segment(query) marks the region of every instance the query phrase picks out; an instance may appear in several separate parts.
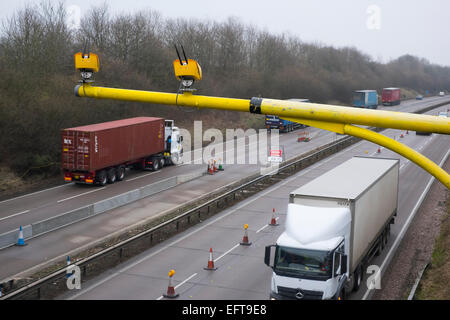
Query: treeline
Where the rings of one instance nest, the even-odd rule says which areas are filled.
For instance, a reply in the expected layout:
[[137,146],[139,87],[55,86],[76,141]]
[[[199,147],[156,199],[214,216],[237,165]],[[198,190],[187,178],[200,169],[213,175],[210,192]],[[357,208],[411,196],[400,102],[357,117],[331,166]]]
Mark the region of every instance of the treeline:
[[56,5],[48,1],[36,6],[27,6],[3,21],[0,35],[0,165],[9,167],[21,174],[33,167],[58,173],[60,157],[60,129],[81,125],[143,115],[173,118],[181,127],[190,128],[193,120],[204,120],[208,126],[222,127],[251,126],[250,115],[208,110],[190,112],[174,107],[145,105],[141,104],[76,98],[73,93],[73,88],[80,76],[74,69],[73,53],[81,51],[87,42],[91,51],[100,55],[100,72],[95,76],[97,84],[116,87],[175,92],[179,85],[173,74],[172,61],[177,58],[173,44],[183,44],[189,57],[197,59],[202,67],[204,79],[195,86],[201,94],[244,98],[260,96],[284,99],[289,98],[308,98],[315,102],[337,101],[349,105],[352,89],[381,89],[388,86],[409,88],[420,92],[450,90],[450,68],[432,64],[425,60],[409,55],[403,56],[386,64],[379,63],[355,48],[338,48],[302,42],[299,38],[283,34],[272,34],[233,18],[220,22],[163,18],[159,13],[151,10],[129,14],[112,15],[107,6],[94,7],[82,18],[79,30],[70,30],[67,23],[67,13],[62,2]]

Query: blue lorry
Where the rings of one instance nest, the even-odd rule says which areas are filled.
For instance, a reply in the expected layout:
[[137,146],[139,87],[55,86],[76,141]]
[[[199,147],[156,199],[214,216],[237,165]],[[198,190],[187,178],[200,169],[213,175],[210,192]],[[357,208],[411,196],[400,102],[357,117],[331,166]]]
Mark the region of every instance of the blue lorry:
[[378,98],[377,91],[375,90],[358,90],[353,92],[352,105],[354,107],[364,108],[377,109],[378,105]]
[[[279,129],[280,132],[289,132],[294,130],[298,128],[303,128],[308,126],[302,124],[281,119],[277,116],[273,115],[266,115],[265,122],[265,123],[267,130],[275,129]],[[305,102],[310,102],[310,100],[308,99],[288,99],[288,101]]]

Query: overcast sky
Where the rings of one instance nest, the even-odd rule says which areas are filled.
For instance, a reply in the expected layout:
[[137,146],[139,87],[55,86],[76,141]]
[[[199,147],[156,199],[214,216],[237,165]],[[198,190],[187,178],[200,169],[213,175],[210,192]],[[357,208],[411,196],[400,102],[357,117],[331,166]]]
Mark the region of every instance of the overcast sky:
[[[425,58],[433,63],[450,66],[450,0],[375,0],[371,1],[363,0],[245,0],[182,0],[109,0],[107,2],[113,14],[126,12],[131,13],[145,9],[150,9],[160,12],[164,18],[174,17],[196,18],[202,20],[224,21],[231,16],[240,18],[242,22],[251,24],[273,33],[287,33],[298,36],[303,41],[320,43],[337,47],[353,46],[370,55],[378,61],[385,62],[405,54],[410,54]],[[40,0],[18,0],[10,1],[0,0],[0,19],[4,20],[26,4],[38,4]],[[77,6],[82,15],[89,9],[89,5],[103,5],[104,0],[77,1],[65,0],[66,7]]]

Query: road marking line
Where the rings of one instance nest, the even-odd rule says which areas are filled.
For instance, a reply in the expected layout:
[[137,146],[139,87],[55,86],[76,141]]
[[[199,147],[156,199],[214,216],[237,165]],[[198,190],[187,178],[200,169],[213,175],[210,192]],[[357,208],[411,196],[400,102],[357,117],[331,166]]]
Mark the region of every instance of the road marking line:
[[[419,198],[414,207],[403,226],[401,230],[382,263],[379,269],[380,278],[381,277],[381,273],[391,255],[397,248],[400,242],[403,238],[411,222],[418,210],[430,188],[436,177],[432,176],[429,181],[426,187]],[[446,154],[441,161],[439,165],[441,167],[448,157],[450,149]],[[372,289],[367,289],[367,290],[362,299],[362,300],[366,300],[368,296]]]
[[15,200],[29,196],[30,196],[41,193],[47,191],[59,188],[68,186],[73,184],[68,183],[70,184],[66,184],[50,188],[42,190],[28,194],[27,194],[13,198],[1,201],[0,200],[0,204],[11,201]]
[[108,187],[104,187],[97,189],[93,190],[83,193],[67,198],[59,200],[56,202],[58,203],[73,199],[77,197],[85,195],[91,193],[106,189]]
[[238,243],[230,249],[224,253],[219,257],[215,259],[214,258],[214,262],[216,262],[226,255],[239,246],[240,246],[240,243]]
[[151,175],[162,172],[160,170],[158,171],[152,172],[147,174],[136,177],[126,180],[125,180],[126,182],[131,181],[145,177]]
[[[256,231],[256,233],[258,233],[270,225],[268,224],[264,225],[263,227]],[[275,220],[277,221],[279,218],[280,217],[276,217]]]
[[0,218],[0,221],[5,220],[9,218],[11,218],[15,216],[21,215],[22,214],[27,213],[31,210],[26,210],[6,217]]
[[[189,277],[182,282],[173,288],[176,289],[191,279],[197,275],[197,273],[195,273]],[[160,300],[164,297],[162,296],[161,296],[156,299],[156,300]]]

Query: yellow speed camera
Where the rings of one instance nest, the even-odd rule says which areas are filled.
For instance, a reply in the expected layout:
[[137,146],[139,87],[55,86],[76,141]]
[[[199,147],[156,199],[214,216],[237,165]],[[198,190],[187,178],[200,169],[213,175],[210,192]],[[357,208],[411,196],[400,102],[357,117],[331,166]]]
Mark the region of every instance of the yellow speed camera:
[[202,71],[200,66],[197,61],[196,61],[192,59],[187,59],[187,61],[183,60],[180,63],[180,59],[177,59],[173,61],[174,70],[176,78],[181,81],[184,78],[188,79],[201,80],[202,78]]
[[74,55],[75,63],[75,68],[78,70],[82,71],[82,70],[94,72],[98,72],[99,70],[99,60],[97,55],[93,53],[83,53],[79,52]]

